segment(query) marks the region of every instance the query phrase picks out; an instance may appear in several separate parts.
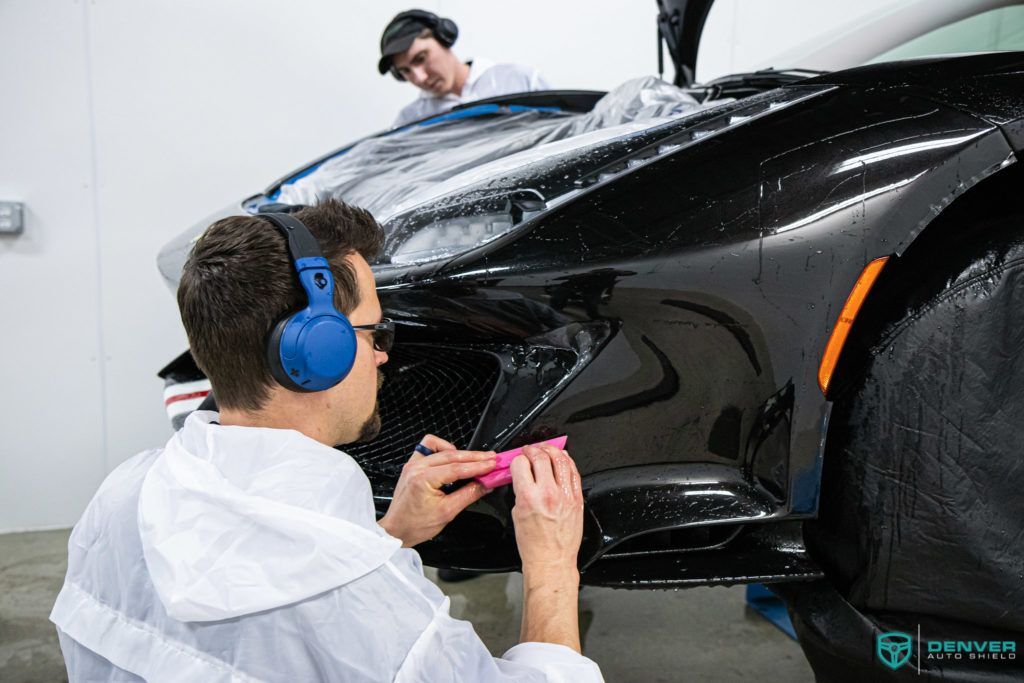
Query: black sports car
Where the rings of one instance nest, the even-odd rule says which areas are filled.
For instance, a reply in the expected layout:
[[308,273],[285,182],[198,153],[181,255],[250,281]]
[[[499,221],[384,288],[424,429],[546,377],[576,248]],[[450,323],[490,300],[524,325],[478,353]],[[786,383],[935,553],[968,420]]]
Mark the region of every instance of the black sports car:
[[[325,193],[370,206],[390,235],[376,270],[382,305],[399,329],[380,400],[385,429],[375,441],[344,448],[364,466],[383,512],[405,459],[424,432],[438,433],[463,447],[500,450],[563,434],[584,476],[587,517],[579,563],[584,584],[639,588],[756,582],[776,583],[793,611],[803,646],[818,674],[861,680],[887,671],[874,661],[874,635],[883,631],[928,632],[949,639],[1005,641],[1024,630],[1024,417],[1024,174],[1018,161],[1024,145],[1024,52],[998,52],[886,62],[826,73],[774,69],[697,84],[689,82],[710,0],[660,1],[659,29],[676,68],[675,86],[647,80],[612,94],[564,91],[515,95],[482,102],[334,151],[241,203],[246,211],[280,210]],[[489,494],[419,550],[428,565],[507,572],[519,567],[511,521],[512,492],[507,487]],[[177,417],[203,400],[203,378],[186,353],[162,371]],[[1015,2],[963,3],[910,38],[994,12],[1024,34],[1024,16]],[[1019,672],[1019,663],[981,659],[951,661],[920,656],[916,664],[937,676]],[[160,267],[173,286],[196,229],[166,247]],[[654,110],[625,106],[639,90],[668,94]],[[883,45],[865,61],[897,46]]]

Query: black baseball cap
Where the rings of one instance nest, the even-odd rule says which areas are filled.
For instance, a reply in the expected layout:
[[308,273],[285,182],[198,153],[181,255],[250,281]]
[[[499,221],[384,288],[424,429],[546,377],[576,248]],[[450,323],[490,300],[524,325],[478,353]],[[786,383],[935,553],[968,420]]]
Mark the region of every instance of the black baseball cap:
[[436,14],[422,10],[410,10],[397,14],[385,28],[382,34],[380,42],[381,57],[378,63],[379,73],[383,75],[388,72],[392,65],[392,56],[407,50],[424,28],[432,28],[441,20]]

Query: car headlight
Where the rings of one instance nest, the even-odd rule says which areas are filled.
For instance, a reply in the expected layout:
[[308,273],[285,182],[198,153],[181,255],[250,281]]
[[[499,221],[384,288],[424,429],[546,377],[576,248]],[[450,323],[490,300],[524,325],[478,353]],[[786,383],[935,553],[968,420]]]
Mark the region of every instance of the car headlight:
[[404,265],[433,261],[454,256],[480,246],[508,232],[514,225],[512,214],[507,212],[463,216],[438,220],[414,232],[390,253],[391,264]]

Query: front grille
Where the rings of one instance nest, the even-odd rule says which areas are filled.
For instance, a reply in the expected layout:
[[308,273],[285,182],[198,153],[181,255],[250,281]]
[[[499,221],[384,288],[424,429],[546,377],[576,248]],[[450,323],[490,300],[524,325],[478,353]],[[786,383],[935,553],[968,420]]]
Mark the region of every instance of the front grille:
[[486,352],[399,343],[389,354],[389,361],[382,368],[386,380],[379,394],[379,406],[382,422],[381,432],[374,441],[342,447],[369,473],[396,478],[415,447],[425,434],[431,433],[450,441],[460,448],[472,447],[471,439],[490,398],[499,377],[499,364],[494,356]]

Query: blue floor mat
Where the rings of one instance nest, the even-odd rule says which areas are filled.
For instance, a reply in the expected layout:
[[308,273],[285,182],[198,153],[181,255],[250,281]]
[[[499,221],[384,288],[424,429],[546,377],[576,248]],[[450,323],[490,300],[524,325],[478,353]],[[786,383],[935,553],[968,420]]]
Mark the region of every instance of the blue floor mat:
[[788,614],[786,607],[782,600],[763,584],[748,584],[746,588],[746,601],[748,605],[795,641],[796,635]]

